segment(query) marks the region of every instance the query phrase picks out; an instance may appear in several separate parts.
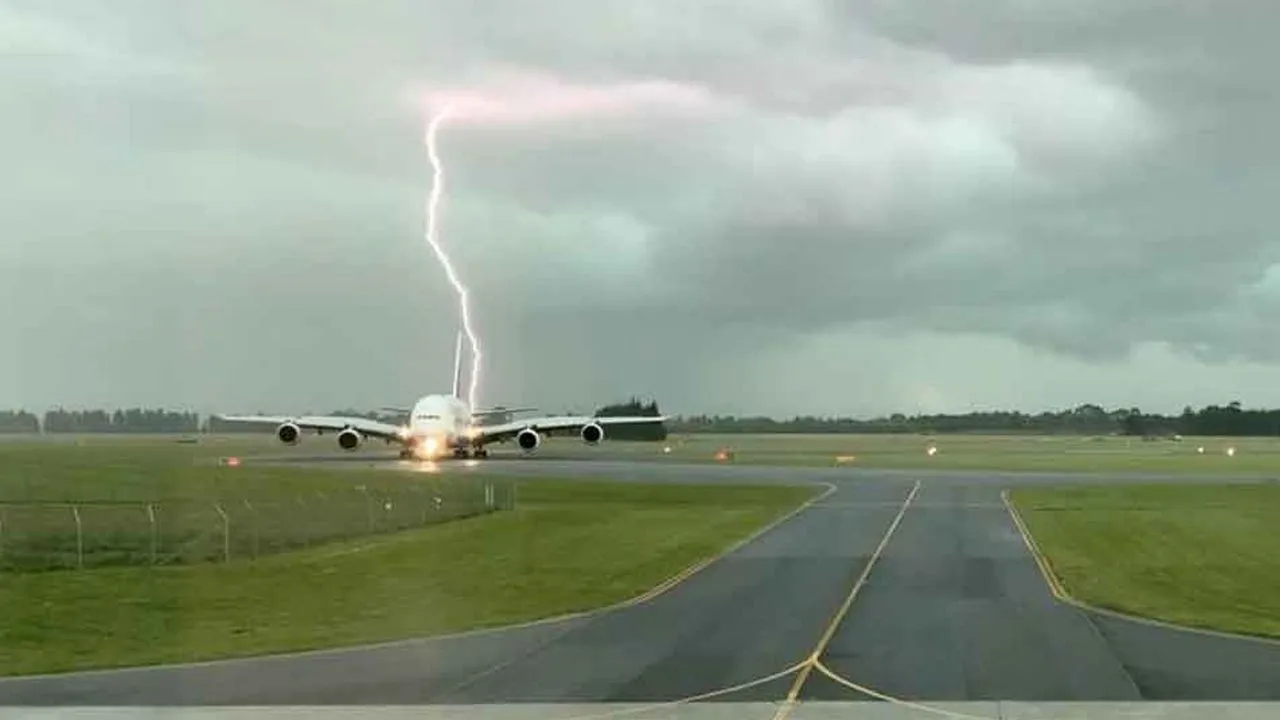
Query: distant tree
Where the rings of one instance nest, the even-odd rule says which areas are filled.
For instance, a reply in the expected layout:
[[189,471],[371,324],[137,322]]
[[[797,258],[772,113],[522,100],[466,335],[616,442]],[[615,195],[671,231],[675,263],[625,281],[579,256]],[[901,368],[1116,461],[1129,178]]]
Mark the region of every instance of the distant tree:
[[[628,440],[661,441],[669,435],[665,423],[645,423],[634,425],[621,425],[610,427],[605,434],[607,439]],[[606,405],[601,407],[593,414],[597,417],[625,417],[630,416],[657,417],[662,416],[656,400],[642,401],[634,396],[625,402]]]
[[1147,426],[1144,418],[1139,408],[1131,408],[1124,416],[1121,422],[1122,432],[1124,435],[1135,436],[1141,436],[1147,434]]
[[40,432],[40,422],[37,416],[24,410],[8,410],[0,412],[0,434],[36,433]]
[[657,402],[653,400],[645,402],[635,396],[624,402],[611,404],[600,407],[594,414],[598,417],[639,416],[648,416],[655,417],[660,415]]
[[46,433],[193,433],[199,430],[199,415],[192,412],[134,408],[126,409],[116,409],[110,412],[102,409],[69,411],[61,408],[46,411],[43,424]]

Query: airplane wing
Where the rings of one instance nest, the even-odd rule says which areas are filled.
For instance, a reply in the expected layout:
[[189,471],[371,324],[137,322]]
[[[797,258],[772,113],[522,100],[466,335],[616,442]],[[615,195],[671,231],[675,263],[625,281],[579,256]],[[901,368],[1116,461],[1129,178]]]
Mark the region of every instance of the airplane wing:
[[485,417],[534,411],[537,408],[528,407],[518,408],[496,408],[473,411],[471,414],[472,417]]
[[237,416],[217,415],[218,420],[229,422],[253,423],[276,426],[290,422],[304,430],[323,431],[340,431],[349,427],[367,436],[388,440],[403,440],[402,430],[399,426],[358,417],[323,416]]
[[[660,423],[666,420],[666,416],[595,417],[589,416],[549,416],[533,418],[490,426],[480,426],[475,429],[475,440],[482,444],[505,441],[513,438],[524,429],[531,429],[544,436],[551,436],[578,433],[585,426],[591,423],[597,424],[604,428],[621,425]],[[605,436],[607,441],[608,434],[606,430]]]

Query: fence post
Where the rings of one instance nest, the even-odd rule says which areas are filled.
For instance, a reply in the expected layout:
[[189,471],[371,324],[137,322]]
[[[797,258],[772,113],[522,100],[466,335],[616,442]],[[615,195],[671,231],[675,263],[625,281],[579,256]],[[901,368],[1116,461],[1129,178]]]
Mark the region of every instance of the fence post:
[[76,527],[77,557],[77,567],[82,568],[84,563],[83,546],[83,531],[81,518],[77,505],[72,504],[71,508]]
[[224,536],[223,537],[224,562],[230,562],[230,525],[229,518],[220,503],[215,503],[215,508],[222,520]]
[[155,565],[157,560],[158,544],[158,536],[155,513],[153,504],[149,503],[146,505],[149,522],[150,532],[150,561],[151,565]]
[[4,506],[0,504],[0,559],[2,559],[4,554]]

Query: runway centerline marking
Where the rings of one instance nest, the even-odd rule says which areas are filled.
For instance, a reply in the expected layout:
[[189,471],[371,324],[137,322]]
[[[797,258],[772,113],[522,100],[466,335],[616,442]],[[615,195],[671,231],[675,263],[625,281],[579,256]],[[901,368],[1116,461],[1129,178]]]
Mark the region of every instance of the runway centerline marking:
[[775,715],[773,720],[784,720],[790,713],[804,684],[837,631],[839,626],[866,582],[872,570],[891,539],[921,487],[921,482],[917,480],[901,505],[897,513],[850,590],[832,618],[807,659],[803,661],[799,674],[789,690],[784,702]]
[[785,677],[800,670],[807,664],[806,660],[779,671],[753,680],[675,700],[661,702],[585,716],[573,716],[561,720],[596,720],[652,711],[663,708],[677,706],[714,698],[747,689]]
[[972,715],[935,707],[888,695],[869,687],[858,684],[836,673],[825,666],[819,659],[814,664],[817,670],[830,679],[848,688],[877,699],[901,706],[960,720],[995,720],[989,716]]

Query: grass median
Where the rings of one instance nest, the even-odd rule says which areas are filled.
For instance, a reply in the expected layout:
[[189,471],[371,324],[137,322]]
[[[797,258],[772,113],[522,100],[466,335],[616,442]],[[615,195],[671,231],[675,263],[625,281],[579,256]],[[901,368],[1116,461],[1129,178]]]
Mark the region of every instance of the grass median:
[[1280,573],[1275,572],[1276,557],[1280,557],[1280,533],[1276,532],[1275,508],[1280,504],[1280,484],[1237,484],[1233,485],[1157,485],[1016,489],[1009,496],[1065,590],[1076,599],[1093,605],[1189,626],[1280,638]]

